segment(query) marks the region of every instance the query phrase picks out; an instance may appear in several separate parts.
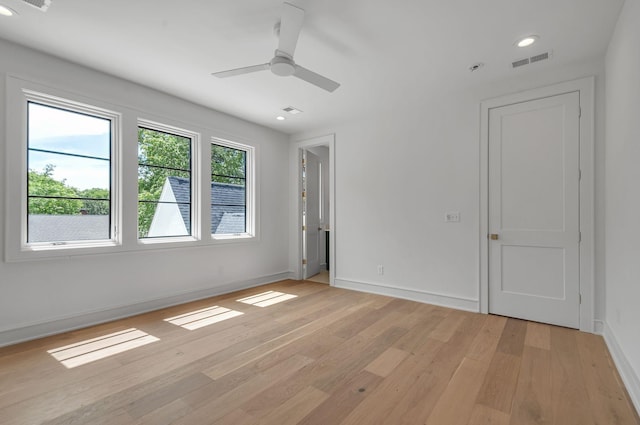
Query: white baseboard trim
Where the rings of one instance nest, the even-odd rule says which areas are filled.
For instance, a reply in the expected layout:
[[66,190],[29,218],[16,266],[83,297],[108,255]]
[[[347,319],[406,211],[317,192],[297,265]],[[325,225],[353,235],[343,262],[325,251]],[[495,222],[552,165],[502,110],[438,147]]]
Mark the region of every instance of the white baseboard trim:
[[621,348],[614,334],[605,321],[604,326],[603,336],[610,353],[626,388],[630,398],[638,413],[640,414],[640,378],[635,372]]
[[472,312],[479,312],[479,301],[477,300],[450,295],[440,294],[412,289],[403,288],[390,285],[384,285],[376,283],[362,282],[339,278],[335,278],[335,287],[388,296],[420,302]]
[[51,320],[31,323],[12,328],[0,330],[0,347],[6,346],[69,331],[128,317],[168,307],[262,285],[288,279],[291,279],[292,272],[287,271],[243,281],[234,282],[215,287],[180,293],[173,295],[120,306],[85,312],[71,316],[55,318]]
[[604,331],[604,321],[595,319],[593,323],[593,333],[599,335],[603,335]]

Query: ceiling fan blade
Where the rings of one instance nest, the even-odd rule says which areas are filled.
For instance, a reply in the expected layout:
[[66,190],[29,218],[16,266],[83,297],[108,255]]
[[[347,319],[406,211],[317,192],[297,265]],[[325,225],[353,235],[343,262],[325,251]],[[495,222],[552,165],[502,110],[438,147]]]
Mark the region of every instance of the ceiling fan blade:
[[327,91],[332,92],[336,90],[340,85],[340,84],[336,82],[298,65],[295,65],[295,71],[293,75],[294,76],[305,81],[323,89]]
[[264,70],[268,70],[270,67],[270,62],[265,64],[257,65],[240,68],[224,71],[213,73],[211,74],[219,78],[223,78],[250,73],[256,72]]
[[289,3],[285,2],[283,5],[282,17],[280,23],[279,38],[278,51],[285,53],[291,58],[293,58],[297,43],[304,19],[304,10],[297,7]]

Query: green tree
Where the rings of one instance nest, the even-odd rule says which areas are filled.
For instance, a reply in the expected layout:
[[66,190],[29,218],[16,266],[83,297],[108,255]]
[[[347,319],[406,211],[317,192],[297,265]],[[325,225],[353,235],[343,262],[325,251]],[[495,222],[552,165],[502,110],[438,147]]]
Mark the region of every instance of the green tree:
[[139,202],[138,209],[138,221],[139,237],[146,237],[148,233],[161,193],[167,177],[174,176],[189,178],[191,166],[191,140],[188,138],[139,127],[138,134],[139,149],[138,154],[139,167],[138,184]]
[[[108,189],[98,188],[93,188],[87,189],[78,192],[78,195],[83,198],[91,198],[89,199],[84,199],[82,209],[86,214],[93,215],[108,215],[110,212],[110,202],[109,200],[110,194]],[[96,200],[101,199],[103,200]]]
[[[159,200],[167,177],[172,176],[191,178],[191,142],[189,138],[144,128],[139,128],[138,133],[139,148],[138,153],[139,170],[138,177],[138,221],[139,237],[143,238],[147,236]],[[246,152],[239,150],[217,145],[212,145],[211,158],[212,181],[233,184],[244,185]]]
[[246,155],[244,151],[217,145],[212,145],[211,156],[211,163],[212,181],[222,183],[227,183],[244,185],[244,179],[246,175],[245,167]]
[[83,206],[82,200],[68,199],[61,199],[39,198],[39,196],[45,197],[68,197],[73,198],[78,197],[77,190],[66,185],[66,180],[58,181],[52,177],[54,166],[49,163],[42,172],[33,170],[29,170],[28,175],[28,181],[29,203],[28,208],[29,214],[64,215],[70,215],[79,214]]

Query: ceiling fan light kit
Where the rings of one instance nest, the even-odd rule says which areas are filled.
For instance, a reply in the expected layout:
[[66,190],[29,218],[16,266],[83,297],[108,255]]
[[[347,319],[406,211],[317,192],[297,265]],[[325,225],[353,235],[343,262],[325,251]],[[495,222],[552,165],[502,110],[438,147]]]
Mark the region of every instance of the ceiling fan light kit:
[[330,92],[336,91],[340,84],[321,75],[300,66],[296,64],[293,58],[298,39],[304,18],[304,10],[285,2],[283,5],[283,11],[280,23],[274,27],[274,31],[279,37],[279,43],[272,60],[268,63],[213,73],[213,75],[219,78],[225,78],[269,69],[275,75],[284,77],[293,76],[316,86]]

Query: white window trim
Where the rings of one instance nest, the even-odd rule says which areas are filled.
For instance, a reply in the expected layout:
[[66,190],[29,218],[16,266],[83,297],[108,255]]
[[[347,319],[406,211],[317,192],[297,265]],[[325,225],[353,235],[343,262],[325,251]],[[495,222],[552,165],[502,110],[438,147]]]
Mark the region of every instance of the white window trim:
[[[257,228],[257,198],[256,181],[255,177],[256,173],[256,147],[238,142],[220,138],[212,137],[210,144],[244,151],[246,153],[245,162],[246,172],[245,179],[246,200],[245,213],[246,227],[245,232],[237,234],[213,234],[210,228],[212,240],[219,242],[235,242],[243,240],[256,240],[258,235]],[[211,199],[208,204],[209,218],[211,213]],[[209,169],[209,186],[211,183],[211,169]],[[211,160],[209,155],[208,161],[210,165]],[[208,221],[210,227],[210,218]]]
[[[53,256],[57,255],[68,256],[70,251],[81,250],[99,250],[120,245],[121,241],[119,232],[120,226],[120,156],[122,115],[109,109],[84,101],[79,101],[79,97],[49,94],[53,90],[42,90],[24,82],[18,87],[8,87],[7,100],[8,106],[15,105],[7,108],[7,121],[17,125],[7,126],[7,139],[15,141],[7,150],[7,182],[12,182],[14,186],[7,185],[7,230],[12,229],[19,222],[18,232],[7,231],[6,255],[8,259],[21,259],[26,257]],[[46,242],[28,243],[27,238],[28,213],[26,200],[28,193],[27,177],[28,167],[27,163],[28,147],[27,133],[28,119],[28,102],[36,103],[110,120],[111,130],[110,163],[111,180],[110,184],[111,212],[110,238],[103,240],[91,240],[56,242]],[[15,149],[20,150],[16,154]]]
[[[138,119],[138,124],[137,128],[143,127],[152,130],[180,136],[191,139],[191,235],[187,236],[174,236],[143,238],[139,238],[136,225],[136,237],[139,244],[146,245],[192,242],[200,239],[201,229],[201,195],[201,173],[199,173],[201,137],[199,133],[181,128],[145,119]],[[138,202],[136,202],[136,211],[138,211]]]
[[[161,113],[152,108],[143,110],[102,99],[101,95],[88,89],[81,93],[70,87],[29,79],[21,75],[7,74],[5,80],[6,96],[4,100],[5,143],[2,170],[5,180],[4,194],[5,204],[5,249],[4,262],[22,262],[69,259],[88,256],[157,251],[192,249],[228,244],[252,244],[260,241],[260,189],[257,177],[260,173],[260,145],[239,134],[231,133],[200,123]],[[23,234],[22,225],[27,209],[23,206],[27,191],[27,109],[26,92],[40,94],[50,99],[59,99],[72,105],[86,105],[98,110],[114,113],[117,117],[117,128],[113,131],[111,163],[112,167],[112,211],[113,241],[80,241],[76,243],[54,246],[49,249],[22,249]],[[181,128],[189,128],[200,135],[198,141],[194,141],[192,177],[198,186],[193,209],[194,218],[192,226],[200,226],[192,231],[193,237],[170,237],[163,241],[158,238],[151,240],[139,240],[137,233],[137,177],[138,173],[137,148],[137,130],[139,122],[152,122],[157,129],[167,128],[172,132]],[[254,192],[247,199],[248,225],[252,226],[251,231],[240,235],[210,235],[210,190],[206,187],[210,179],[210,139],[212,143],[250,150],[253,156],[253,167],[248,167],[247,174]],[[170,125],[156,126],[162,122]]]

